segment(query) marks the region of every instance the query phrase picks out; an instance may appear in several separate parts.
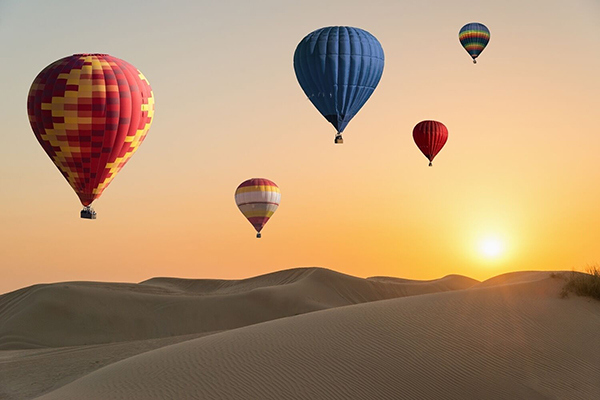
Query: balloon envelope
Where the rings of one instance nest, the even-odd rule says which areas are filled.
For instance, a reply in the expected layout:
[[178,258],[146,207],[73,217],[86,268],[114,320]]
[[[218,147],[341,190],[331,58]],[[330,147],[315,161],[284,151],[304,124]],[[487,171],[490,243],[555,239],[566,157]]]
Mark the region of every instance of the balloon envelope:
[[486,26],[482,24],[473,22],[475,23],[469,23],[462,27],[459,33],[459,39],[461,44],[473,59],[473,62],[476,63],[476,59],[487,45],[490,39],[490,32]]
[[294,68],[299,83],[308,98],[318,110],[336,129],[339,135],[343,132],[349,122],[358,112],[370,97],[380,81],[384,66],[384,53],[380,43],[373,35],[366,31],[358,28],[337,26],[321,28],[307,35],[297,46],[294,56]]
[[433,160],[446,143],[448,136],[448,131],[444,124],[437,121],[427,120],[418,123],[413,130],[413,137],[416,144],[425,156],[427,157],[430,162],[429,166],[431,166]]
[[268,179],[260,178],[252,178],[241,183],[235,191],[235,200],[238,207],[242,213],[254,227],[257,232],[257,237],[260,237],[260,232],[279,206],[281,198],[281,194],[280,190],[276,184]]
[[78,195],[82,204],[87,206],[97,199],[128,161],[145,138],[152,122],[154,111],[154,97],[149,83],[142,73],[129,63],[106,54],[75,54],[61,59],[49,65],[38,74],[29,91],[27,106],[30,124],[38,141]]

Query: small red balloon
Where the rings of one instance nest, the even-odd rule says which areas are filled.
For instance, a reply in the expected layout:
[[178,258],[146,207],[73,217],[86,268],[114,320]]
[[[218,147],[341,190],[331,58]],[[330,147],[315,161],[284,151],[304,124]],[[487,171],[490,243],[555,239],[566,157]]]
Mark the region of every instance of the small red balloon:
[[448,131],[445,125],[440,122],[431,120],[427,120],[418,123],[413,130],[413,137],[416,144],[422,152],[428,159],[430,161],[429,166],[432,166],[432,161],[446,143],[448,136]]

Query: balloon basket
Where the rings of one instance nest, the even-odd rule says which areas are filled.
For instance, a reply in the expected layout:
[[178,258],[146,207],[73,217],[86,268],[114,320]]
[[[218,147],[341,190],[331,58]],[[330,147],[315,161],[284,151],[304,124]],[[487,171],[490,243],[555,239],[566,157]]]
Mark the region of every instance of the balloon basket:
[[477,64],[477,63],[476,59],[473,59],[473,63],[476,64]]
[[80,217],[83,219],[96,219],[96,213],[91,207],[87,206],[82,210],[81,209]]
[[260,232],[258,232],[256,236],[257,239],[260,239],[262,237]]
[[340,135],[336,135],[335,140],[334,138],[334,143],[337,144],[343,144],[343,137]]
[[432,162],[429,162],[429,167],[432,167]]

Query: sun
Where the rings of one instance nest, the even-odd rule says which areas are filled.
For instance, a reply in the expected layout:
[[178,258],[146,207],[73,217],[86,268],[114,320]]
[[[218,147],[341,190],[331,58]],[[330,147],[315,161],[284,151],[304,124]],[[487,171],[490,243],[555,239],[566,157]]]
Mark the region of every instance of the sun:
[[487,237],[479,240],[479,251],[482,256],[488,259],[496,259],[500,257],[504,254],[505,250],[504,244],[502,240],[496,237]]

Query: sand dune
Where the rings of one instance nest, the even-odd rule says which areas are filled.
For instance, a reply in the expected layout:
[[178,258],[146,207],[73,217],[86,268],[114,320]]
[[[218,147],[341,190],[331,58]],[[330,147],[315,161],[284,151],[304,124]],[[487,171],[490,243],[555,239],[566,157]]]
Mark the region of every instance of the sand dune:
[[600,399],[600,341],[596,338],[600,328],[600,302],[582,298],[560,299],[561,280],[549,278],[546,273],[520,283],[407,297],[326,310],[227,331],[161,348],[120,361],[100,369],[39,398],[44,400],[61,399],[321,399]]
[[132,356],[158,348],[203,336],[208,334],[195,334],[129,342],[120,342],[105,344],[51,348],[0,351],[0,400],[16,400],[31,399],[71,382],[102,367]]
[[469,278],[454,276],[426,282],[399,282],[362,279],[320,268],[298,268],[237,281],[156,278],[138,284],[79,282],[38,285],[0,296],[0,349],[18,349],[44,347],[58,347],[149,339],[226,330],[279,318],[335,307],[411,295],[468,288],[478,282]]
[[0,399],[134,399],[593,399],[600,398],[600,302],[572,296],[562,300],[559,295],[564,280],[549,277],[549,272],[531,271],[506,274],[481,282],[455,275],[431,281],[415,281],[386,277],[358,278],[319,268],[287,270],[239,281],[156,278],[137,284],[76,282],[47,285],[38,285],[0,296],[0,344],[13,350],[0,351]]
[[438,288],[441,290],[431,290],[426,292],[431,293],[438,291],[446,291],[441,289],[443,288],[447,290],[459,290],[472,287],[481,282],[474,280],[474,279],[459,275],[448,275],[442,278],[431,280],[414,280],[392,277],[369,277],[368,280],[377,282],[410,284],[410,286],[414,291],[419,287],[424,288],[419,291],[427,290],[426,287]]
[[[472,286],[476,288],[505,285],[535,281],[547,278],[549,277],[550,273],[546,271],[518,271],[503,274],[490,278],[475,285]],[[560,275],[567,273],[567,271],[556,271],[551,274]]]

